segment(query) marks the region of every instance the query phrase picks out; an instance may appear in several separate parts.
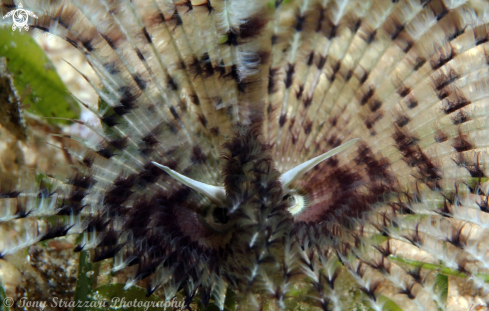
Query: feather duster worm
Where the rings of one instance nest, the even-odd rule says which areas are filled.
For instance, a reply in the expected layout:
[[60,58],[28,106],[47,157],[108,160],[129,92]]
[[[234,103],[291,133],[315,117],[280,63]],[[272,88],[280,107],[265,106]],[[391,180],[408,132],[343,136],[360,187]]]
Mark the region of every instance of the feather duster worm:
[[[349,306],[341,279],[348,278],[374,311],[384,308],[383,294],[408,310],[435,310],[446,307],[435,285],[437,272],[458,276],[484,304],[489,293],[486,233],[488,226],[487,147],[489,143],[488,117],[489,5],[486,1],[413,0],[399,1],[335,1],[319,0],[275,1],[101,1],[26,3],[38,16],[32,27],[63,38],[83,53],[100,80],[101,86],[87,79],[100,97],[100,105],[88,108],[101,120],[102,128],[92,128],[97,138],[75,139],[79,146],[66,150],[77,164],[65,175],[52,175],[49,187],[24,181],[21,187],[0,193],[0,222],[15,223],[26,217],[39,222],[54,214],[64,221],[3,243],[2,258],[34,243],[66,235],[83,234],[83,239],[74,251],[92,250],[95,262],[113,257],[113,270],[133,269],[126,288],[148,278],[148,295],[162,288],[168,300],[178,291],[185,293],[187,306],[197,296],[206,306],[211,300],[223,310],[226,287],[236,292],[240,309],[259,310],[267,299],[282,310],[297,283],[307,287],[317,306],[325,310],[343,310]],[[361,141],[290,179],[284,178],[289,171],[357,137]]]

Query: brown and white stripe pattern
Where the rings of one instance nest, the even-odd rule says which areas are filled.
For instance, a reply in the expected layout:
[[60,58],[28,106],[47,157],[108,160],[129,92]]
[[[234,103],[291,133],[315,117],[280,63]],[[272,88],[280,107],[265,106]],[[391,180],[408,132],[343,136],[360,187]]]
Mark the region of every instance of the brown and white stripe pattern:
[[[489,4],[485,1],[414,0],[348,1],[307,0],[277,1],[214,0],[192,1],[99,1],[25,2],[39,17],[34,28],[62,37],[84,54],[103,84],[94,86],[101,99],[99,107],[89,107],[103,123],[91,139],[78,139],[79,147],[68,150],[75,160],[77,168],[63,177],[53,175],[49,184],[0,191],[0,220],[5,226],[25,218],[35,220],[56,214],[64,221],[26,234],[17,241],[5,241],[2,257],[38,241],[83,232],[83,241],[75,250],[93,249],[95,260],[114,258],[114,270],[135,267],[129,286],[151,276],[148,293],[163,288],[169,300],[175,291],[183,290],[189,304],[197,295],[205,305],[212,300],[222,309],[227,286],[236,292],[241,309],[258,309],[266,299],[284,309],[293,298],[288,294],[298,283],[308,286],[319,308],[326,310],[344,310],[353,304],[343,294],[345,279],[372,309],[382,311],[384,294],[407,310],[434,310],[446,308],[435,285],[436,271],[400,264],[394,258],[439,264],[461,274],[481,299],[487,299],[488,247],[483,238],[489,226],[487,167],[489,96]],[[278,179],[280,173],[354,138],[362,139],[352,148],[320,164],[291,187],[306,200],[304,212],[291,216]],[[218,208],[150,163],[156,161],[198,181],[225,187],[230,206]]]

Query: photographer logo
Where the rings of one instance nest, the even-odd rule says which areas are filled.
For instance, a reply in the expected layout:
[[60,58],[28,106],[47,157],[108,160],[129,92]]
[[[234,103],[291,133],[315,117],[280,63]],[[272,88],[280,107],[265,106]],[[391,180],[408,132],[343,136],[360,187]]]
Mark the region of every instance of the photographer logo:
[[28,10],[23,9],[23,5],[19,2],[18,8],[7,13],[7,14],[3,16],[4,19],[9,17],[12,16],[13,20],[12,30],[14,31],[18,28],[21,32],[23,27],[27,32],[29,30],[29,26],[27,25],[29,16],[33,17],[37,19],[38,17],[32,12]]

